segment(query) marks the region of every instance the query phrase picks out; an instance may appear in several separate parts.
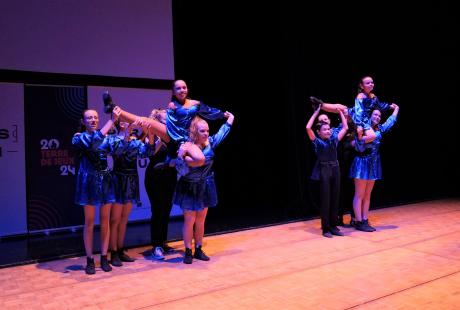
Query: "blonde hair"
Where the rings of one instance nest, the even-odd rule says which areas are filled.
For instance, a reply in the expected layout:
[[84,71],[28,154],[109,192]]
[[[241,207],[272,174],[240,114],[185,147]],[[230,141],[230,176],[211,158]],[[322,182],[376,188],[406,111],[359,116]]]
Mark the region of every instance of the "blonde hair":
[[199,123],[203,122],[207,124],[207,122],[203,119],[198,116],[196,116],[192,121],[189,130],[189,140],[194,143],[197,141],[198,137],[198,123]]
[[153,109],[150,114],[149,118],[154,119],[160,122],[160,123],[164,123],[164,122],[161,117],[162,112],[163,113],[166,113],[166,110],[164,109]]

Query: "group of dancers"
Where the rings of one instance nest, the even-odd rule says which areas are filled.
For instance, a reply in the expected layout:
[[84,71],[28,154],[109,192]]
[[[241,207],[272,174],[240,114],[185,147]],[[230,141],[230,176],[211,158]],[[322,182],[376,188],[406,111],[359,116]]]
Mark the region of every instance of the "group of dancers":
[[[215,155],[214,150],[226,137],[230,131],[234,118],[232,113],[213,108],[190,98],[186,83],[182,79],[173,82],[171,101],[165,109],[154,109],[149,117],[135,115],[114,104],[109,93],[103,95],[105,111],[112,116],[100,130],[98,112],[90,109],[83,112],[82,127],[73,137],[72,143],[78,151],[79,165],[76,184],[75,203],[83,206],[85,219],[84,240],[87,261],[85,272],[93,275],[96,271],[93,253],[93,237],[95,214],[99,208],[101,237],[100,264],[102,271],[111,271],[113,266],[122,266],[124,262],[135,261],[124,252],[124,241],[128,219],[133,205],[139,203],[139,180],[137,172],[137,158],[146,156],[150,159],[146,172],[145,185],[152,207],[151,237],[153,246],[152,255],[158,259],[164,259],[164,254],[172,249],[166,243],[168,219],[173,203],[181,208],[184,216],[183,235],[185,250],[183,262],[190,265],[196,259],[206,261],[210,259],[203,250],[204,225],[208,209],[217,205],[217,194],[212,166]],[[305,128],[317,156],[311,179],[319,181],[321,226],[323,236],[330,238],[334,235],[343,236],[339,228],[338,208],[340,187],[340,172],[337,157],[337,145],[346,135],[357,152],[350,169],[350,177],[354,178],[355,188],[351,225],[362,231],[370,232],[375,230],[368,221],[370,198],[375,181],[382,178],[382,173],[379,148],[382,137],[395,123],[399,110],[398,105],[380,102],[373,92],[374,84],[372,77],[367,76],[359,81],[359,90],[352,108],[339,104],[328,103],[311,96],[314,110]],[[331,127],[331,122],[326,114],[320,114],[321,110],[338,113],[342,123],[336,128]],[[206,120],[226,120],[217,132],[210,137],[208,124]],[[384,124],[380,124],[382,111],[394,110]],[[107,158],[110,154],[113,158],[113,168],[109,169]],[[143,128],[140,133],[134,133],[133,127]],[[110,247],[110,261],[107,255]]]
[[[382,179],[382,168],[379,150],[382,136],[387,133],[395,123],[399,112],[399,106],[394,103],[390,104],[379,101],[377,97],[373,92],[374,84],[372,77],[366,76],[359,81],[358,91],[353,108],[348,108],[341,104],[326,103],[315,97],[310,97],[314,111],[306,126],[308,136],[312,142],[317,159],[310,179],[319,181],[321,225],[323,237],[344,236],[337,226],[343,225],[338,210],[340,191],[340,173],[337,150],[338,143],[351,131],[347,136],[351,140],[349,144],[355,149],[355,156],[351,164],[349,176],[354,179],[355,190],[350,225],[358,230],[366,232],[372,232],[377,230],[370,225],[368,218],[370,205],[371,194],[376,180]],[[321,110],[338,113],[341,119],[341,124],[335,128],[331,127],[330,120],[325,113],[320,115]],[[393,111],[385,122],[381,125],[382,112]]]
[[[154,247],[152,251],[155,258],[162,259],[168,248],[166,243],[167,221],[172,204],[178,205],[184,213],[183,236],[185,248],[184,263],[191,264],[195,258],[206,262],[210,259],[203,250],[204,225],[208,208],[217,206],[217,192],[212,168],[214,157],[214,149],[223,141],[230,131],[234,118],[233,113],[221,111],[189,98],[187,85],[182,79],[173,82],[171,102],[166,110],[154,110],[149,117],[137,116],[114,104],[109,93],[103,95],[105,112],[112,116],[100,130],[98,112],[90,109],[84,111],[81,123],[82,127],[72,138],[72,144],[78,150],[79,164],[76,183],[75,203],[83,206],[85,219],[84,232],[84,242],[87,259],[85,270],[86,274],[94,274],[96,270],[93,254],[93,237],[95,213],[99,208],[101,240],[100,268],[107,273],[112,270],[112,266],[122,266],[124,262],[135,261],[125,253],[123,246],[129,214],[133,204],[139,202],[139,180],[137,172],[137,157],[150,157],[145,183],[152,206],[152,241]],[[212,120],[226,119],[216,134],[210,136],[208,124],[205,119]],[[109,169],[107,161],[108,154],[113,157],[113,168]],[[136,135],[133,131],[134,126],[142,128],[142,133]],[[159,188],[169,189],[159,193]],[[107,258],[110,246],[110,260]],[[111,133],[112,126],[117,129]],[[152,186],[149,181],[157,183]],[[160,177],[169,175],[164,179]]]

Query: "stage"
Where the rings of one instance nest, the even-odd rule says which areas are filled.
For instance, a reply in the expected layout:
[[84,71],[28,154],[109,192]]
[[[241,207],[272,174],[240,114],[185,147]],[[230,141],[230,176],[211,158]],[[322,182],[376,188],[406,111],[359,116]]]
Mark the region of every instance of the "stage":
[[106,274],[98,267],[99,255],[95,275],[89,276],[84,273],[85,256],[0,269],[0,309],[294,309],[457,309],[460,301],[460,200],[451,199],[416,203],[370,211],[370,222],[378,231],[368,233],[344,227],[345,237],[322,238],[319,219],[303,221],[205,237],[204,249],[212,259],[208,262],[194,260],[192,265],[182,264],[183,243],[179,240],[170,244],[178,250],[163,261],[153,260],[149,255],[150,247],[132,248],[128,253],[137,258],[136,262],[128,263]]

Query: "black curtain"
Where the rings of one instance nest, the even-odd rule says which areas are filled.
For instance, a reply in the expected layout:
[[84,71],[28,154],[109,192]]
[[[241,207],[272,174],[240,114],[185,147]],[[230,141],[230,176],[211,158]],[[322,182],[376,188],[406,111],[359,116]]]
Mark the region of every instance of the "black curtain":
[[[298,219],[317,215],[314,186],[308,179],[315,158],[305,130],[305,124],[313,111],[307,99],[311,95],[352,107],[359,79],[365,75],[373,76],[376,85],[375,92],[381,101],[395,102],[401,107],[397,125],[383,140],[381,149],[384,179],[376,183],[371,208],[383,207],[436,198],[457,196],[459,186],[458,141],[455,103],[459,69],[459,38],[455,32],[459,25],[451,5],[442,1],[422,4],[406,9],[384,2],[340,4],[324,2],[320,4],[266,3],[199,1],[173,0],[175,65],[176,77],[187,81],[191,97],[236,114],[235,124],[227,140],[217,150],[215,168],[219,198],[219,206],[209,214],[211,219],[225,219],[227,226],[222,229]],[[211,123],[211,130],[217,130],[219,123]],[[338,116],[331,115],[334,123],[338,125]]]

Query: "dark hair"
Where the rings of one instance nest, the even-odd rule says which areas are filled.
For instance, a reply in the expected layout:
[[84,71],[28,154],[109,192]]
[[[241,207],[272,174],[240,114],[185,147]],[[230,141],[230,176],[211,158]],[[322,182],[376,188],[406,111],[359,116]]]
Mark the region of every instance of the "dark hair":
[[[176,101],[177,103],[177,98],[175,97],[174,92],[175,85],[177,81],[184,81],[185,85],[186,83],[187,87],[188,90],[188,86],[186,82],[185,83],[185,80],[181,79],[177,79],[173,81],[172,84],[171,89],[173,93],[171,97],[171,101]],[[188,96],[187,98],[189,98]]]
[[362,76],[358,84],[358,93],[362,93],[364,90],[361,86],[363,82],[364,79],[366,78],[370,78],[374,79],[369,75],[365,75],[363,76]]
[[323,125],[329,125],[329,126],[331,125],[325,122],[319,121],[321,122],[316,123],[315,126],[316,131],[319,131]]

